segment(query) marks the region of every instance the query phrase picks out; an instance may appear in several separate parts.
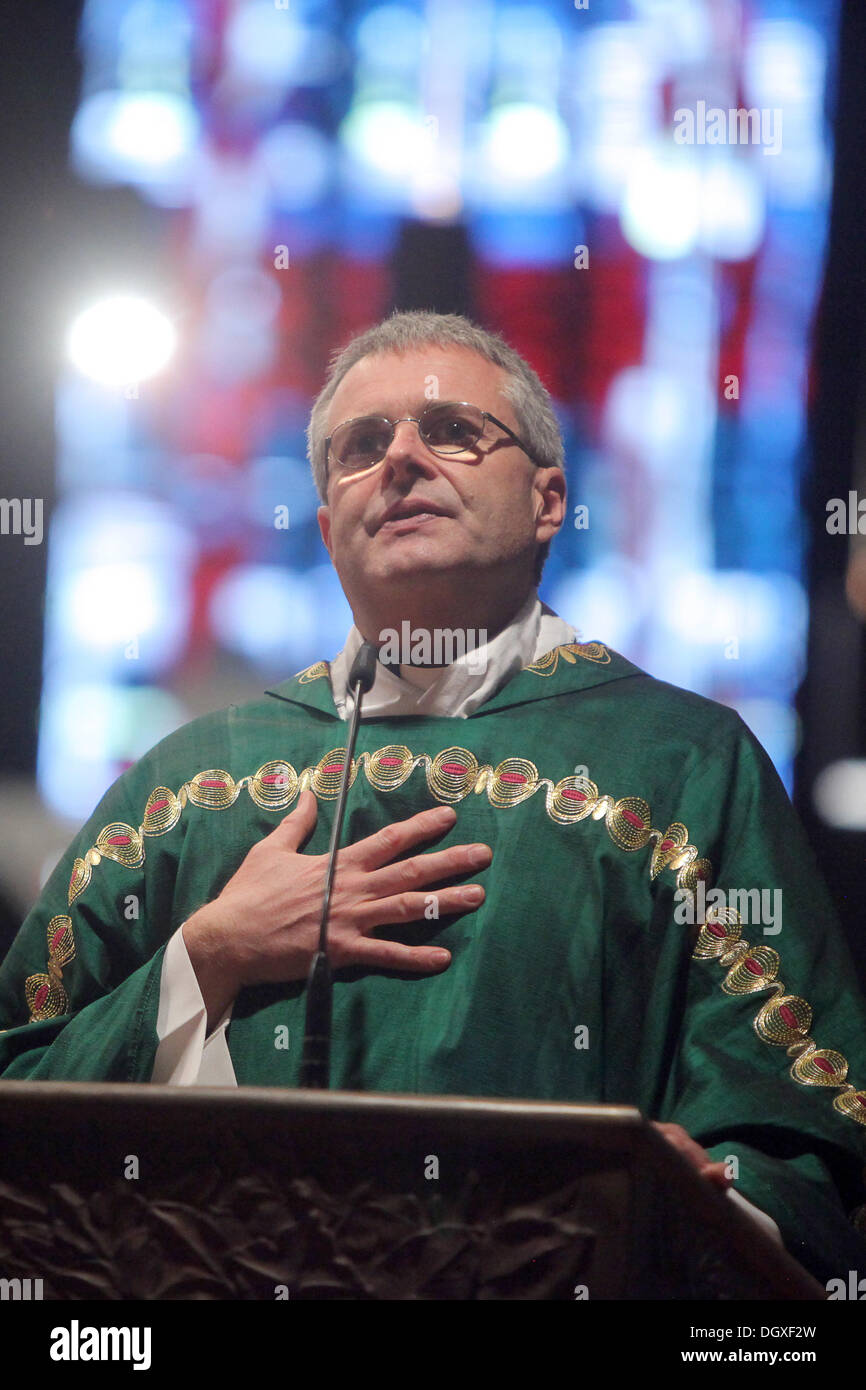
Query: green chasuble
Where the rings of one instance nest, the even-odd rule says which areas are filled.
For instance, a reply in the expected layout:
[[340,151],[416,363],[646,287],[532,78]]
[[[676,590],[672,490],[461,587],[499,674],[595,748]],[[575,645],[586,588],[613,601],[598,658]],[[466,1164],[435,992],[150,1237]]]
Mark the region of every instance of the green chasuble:
[[[348,799],[344,844],[443,801],[455,805],[458,822],[433,848],[483,840],[494,851],[491,867],[465,878],[484,884],[487,899],[474,913],[429,919],[378,933],[412,943],[441,943],[453,953],[450,968],[436,977],[355,968],[335,976],[332,1063],[333,1088],[631,1104],[650,1118],[678,1123],[717,1159],[737,1156],[737,1189],[777,1222],[787,1248],[823,1281],[866,1270],[862,1215],[866,1127],[866,1012],[848,952],[804,834],[771,762],[735,711],[653,679],[613,651],[594,643],[560,646],[513,677],[469,717],[378,717],[362,720]],[[0,1074],[6,1078],[149,1081],[154,1063],[160,975],[166,942],[187,916],[217,895],[255,842],[274,828],[309,786],[318,798],[318,820],[303,852],[326,853],[348,729],[335,710],[326,663],[320,662],[257,700],[197,719],[167,738],[117,780],[57,866],[0,970]],[[245,988],[235,1002],[227,1041],[239,1085],[297,1085],[304,1025],[305,984]]]

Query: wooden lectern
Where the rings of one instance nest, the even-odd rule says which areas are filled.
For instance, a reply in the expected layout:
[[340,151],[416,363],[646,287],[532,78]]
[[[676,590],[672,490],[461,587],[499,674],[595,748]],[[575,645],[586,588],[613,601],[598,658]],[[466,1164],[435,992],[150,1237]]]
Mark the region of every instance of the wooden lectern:
[[624,1107],[265,1088],[183,1088],[137,1085],[4,1081],[0,1083],[0,1278],[41,1280],[44,1299],[319,1299],[378,1300],[823,1299],[827,1293],[797,1262],[763,1234],[733,1202],[707,1184],[635,1110]]

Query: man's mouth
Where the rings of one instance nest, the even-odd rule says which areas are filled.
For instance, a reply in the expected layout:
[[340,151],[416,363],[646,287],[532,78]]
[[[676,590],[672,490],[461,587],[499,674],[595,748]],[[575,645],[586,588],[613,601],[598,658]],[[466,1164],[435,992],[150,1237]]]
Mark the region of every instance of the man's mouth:
[[411,501],[406,500],[392,506],[385,512],[380,529],[396,529],[400,527],[425,523],[449,515],[445,510],[434,503],[423,500]]

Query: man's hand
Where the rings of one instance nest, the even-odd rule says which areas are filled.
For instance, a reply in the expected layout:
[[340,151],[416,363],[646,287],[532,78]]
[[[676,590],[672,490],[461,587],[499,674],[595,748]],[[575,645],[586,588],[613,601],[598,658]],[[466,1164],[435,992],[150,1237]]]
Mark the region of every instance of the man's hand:
[[[317,800],[309,789],[302,794],[296,808],[267,836],[255,844],[217,898],[193,914],[183,926],[183,937],[208,1010],[209,1031],[244,985],[305,979],[317,946],[328,854],[312,856],[298,852],[317,821]],[[451,960],[448,950],[376,939],[369,935],[378,927],[424,919],[430,885],[486,867],[493,857],[489,845],[461,845],[392,862],[405,851],[451,829],[457,812],[447,805],[416,814],[339,850],[331,896],[328,939],[332,968],[359,966],[433,973],[446,969]],[[436,889],[441,914],[476,910],[486,896],[480,885]]]
[[723,1161],[714,1162],[706,1151],[679,1125],[652,1121],[653,1125],[690,1163],[703,1176],[715,1186],[725,1191],[731,1184],[732,1180],[726,1171],[726,1165]]

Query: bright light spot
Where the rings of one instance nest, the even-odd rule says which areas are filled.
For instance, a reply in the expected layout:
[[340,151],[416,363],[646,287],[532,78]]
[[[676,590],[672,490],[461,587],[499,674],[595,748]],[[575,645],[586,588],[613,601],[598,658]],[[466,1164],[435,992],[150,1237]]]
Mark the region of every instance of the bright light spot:
[[[62,669],[78,678],[124,672],[122,679],[142,680],[168,668],[179,659],[187,641],[191,590],[190,570],[196,556],[193,539],[170,504],[130,489],[106,492],[104,477],[101,489],[76,491],[62,500],[53,514],[50,540],[45,658],[47,670]],[[103,472],[110,468],[110,454],[106,454]]]
[[342,139],[353,155],[361,162],[388,179],[404,179],[410,177],[418,160],[426,155],[429,142],[429,136],[420,113],[404,103],[383,101],[379,102],[367,102],[356,106],[348,115],[341,128]]
[[770,652],[778,659],[783,651],[798,648],[805,638],[808,609],[806,594],[798,580],[783,574],[760,574],[744,571],[686,572],[678,576],[676,602],[665,606],[659,616],[679,639],[700,646],[716,647],[720,652],[735,637],[739,645],[741,659],[748,662],[750,652],[760,652],[763,657]]
[[817,775],[813,788],[813,799],[816,810],[826,824],[842,829],[853,830],[866,830],[866,759],[844,759],[830,764]]
[[101,91],[82,101],[72,126],[71,143],[77,165],[87,175],[119,180],[148,180],[157,175],[171,173],[194,151],[198,130],[198,118],[188,99],[166,92]]
[[562,169],[568,153],[568,136],[564,124],[555,111],[530,103],[511,103],[499,107],[491,113],[483,139],[482,156],[492,175],[510,183],[541,180]]
[[98,565],[67,577],[67,586],[61,600],[66,619],[66,631],[81,643],[91,648],[108,649],[128,641],[131,635],[146,635],[154,628],[162,611],[160,587],[152,567],[139,563]]
[[182,100],[162,94],[158,96],[142,95],[128,95],[118,104],[111,131],[111,142],[119,157],[158,167],[180,157],[188,146],[191,117],[189,105]]
[[764,197],[753,168],[743,158],[722,157],[708,160],[702,171],[700,245],[708,254],[723,261],[734,262],[750,258],[758,250],[764,231]]
[[699,158],[692,150],[659,143],[636,158],[627,181],[620,211],[622,230],[629,243],[642,255],[662,261],[684,257],[699,248],[723,261],[739,261],[754,255],[763,237],[765,216],[764,195],[753,165],[743,155],[701,150]]
[[68,353],[72,362],[83,374],[104,385],[115,386],[146,380],[164,368],[174,352],[176,340],[174,327],[166,316],[145,300],[129,296],[118,296],[100,302],[81,313],[73,323],[68,336]]
[[695,247],[700,229],[701,176],[697,162],[691,153],[682,148],[672,149],[660,145],[637,156],[626,186],[620,214],[623,233],[630,244],[641,254],[654,260],[669,260],[688,255]]

